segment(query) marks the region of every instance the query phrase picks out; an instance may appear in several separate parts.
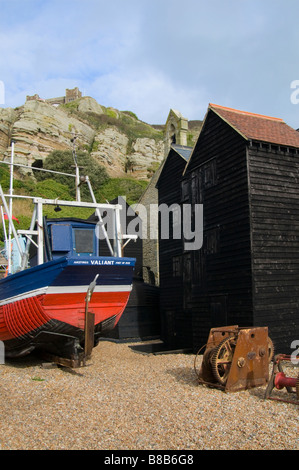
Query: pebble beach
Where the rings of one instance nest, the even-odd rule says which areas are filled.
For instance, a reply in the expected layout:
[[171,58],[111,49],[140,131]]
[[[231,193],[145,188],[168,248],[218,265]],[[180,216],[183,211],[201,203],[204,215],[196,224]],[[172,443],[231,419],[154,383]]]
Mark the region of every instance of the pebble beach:
[[[110,341],[101,341],[93,351],[92,356],[86,367],[78,369],[69,369],[29,356],[18,361],[6,361],[0,368],[0,450],[149,450],[153,451],[162,450],[299,450],[299,408],[297,404],[264,399],[265,386],[239,392],[229,393],[199,385],[194,368],[195,354],[142,354],[133,350],[130,343],[121,343]],[[273,396],[290,399],[290,394],[285,390],[273,391]],[[292,373],[298,374],[298,368],[293,367]],[[202,357],[198,356],[197,361],[199,367]]]

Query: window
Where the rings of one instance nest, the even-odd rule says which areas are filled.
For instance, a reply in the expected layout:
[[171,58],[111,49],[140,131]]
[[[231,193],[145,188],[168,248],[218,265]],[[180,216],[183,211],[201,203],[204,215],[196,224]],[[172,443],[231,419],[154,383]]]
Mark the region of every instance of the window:
[[185,283],[190,283],[192,274],[191,266],[192,268],[191,261],[191,253],[186,253],[184,256],[183,276],[183,279]]
[[189,184],[188,180],[183,180],[181,184],[181,201],[184,202],[188,201],[189,199]]
[[208,162],[202,165],[202,181],[206,189],[213,186],[216,185],[217,181],[216,168],[216,159],[213,159]]
[[191,175],[191,200],[192,204],[198,204],[202,203],[202,176],[200,171],[193,171]]
[[180,256],[174,256],[172,260],[173,264],[173,277],[181,277],[182,275],[182,257]]
[[75,239],[75,250],[77,254],[81,253],[88,254],[86,253],[92,254],[94,250],[93,247],[94,235],[94,231],[89,229],[74,229]]
[[202,257],[201,250],[196,250],[192,252],[193,256],[192,273],[192,283],[196,285],[201,285],[202,282],[203,272]]
[[217,296],[211,297],[210,302],[210,307],[211,323],[213,327],[227,326],[227,304],[228,302],[227,295],[221,295]]
[[207,231],[206,232],[204,236],[205,242],[204,247],[205,245],[205,253],[208,255],[217,253],[219,250],[219,228],[215,228]]

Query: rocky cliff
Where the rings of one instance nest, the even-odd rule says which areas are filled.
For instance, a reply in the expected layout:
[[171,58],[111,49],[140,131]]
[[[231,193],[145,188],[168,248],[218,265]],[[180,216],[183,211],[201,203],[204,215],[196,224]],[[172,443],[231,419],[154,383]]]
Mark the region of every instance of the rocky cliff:
[[121,177],[129,174],[139,179],[148,179],[161,162],[164,154],[163,132],[147,124],[140,121],[131,112],[123,112],[110,108],[105,108],[89,97],[84,97],[70,103],[58,106],[52,105],[42,100],[29,100],[22,106],[15,109],[7,108],[0,108],[0,159],[7,161],[10,157],[10,143],[13,139],[15,143],[15,163],[33,166],[36,161],[45,159],[52,150],[69,150],[73,148],[73,139],[75,135],[75,149],[89,152],[94,157],[105,167],[111,177]]

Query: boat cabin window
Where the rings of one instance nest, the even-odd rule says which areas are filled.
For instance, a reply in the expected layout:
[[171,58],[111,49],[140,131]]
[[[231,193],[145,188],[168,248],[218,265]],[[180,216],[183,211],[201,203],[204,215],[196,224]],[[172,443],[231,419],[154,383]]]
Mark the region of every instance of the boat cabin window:
[[51,246],[53,259],[65,256],[73,257],[82,256],[90,256],[97,255],[97,247],[94,226],[84,227],[82,225],[63,223],[52,223],[50,232]]
[[75,244],[74,249],[77,254],[93,254],[94,250],[94,231],[89,229],[76,229],[78,228],[74,229],[75,239]]

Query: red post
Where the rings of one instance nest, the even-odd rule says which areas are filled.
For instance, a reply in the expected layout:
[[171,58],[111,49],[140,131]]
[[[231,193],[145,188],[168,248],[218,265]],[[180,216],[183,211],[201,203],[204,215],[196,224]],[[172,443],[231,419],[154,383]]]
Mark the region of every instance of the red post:
[[284,388],[285,387],[296,387],[296,383],[297,379],[295,378],[286,377],[284,373],[282,372],[280,372],[276,374],[274,383],[276,388],[279,389],[279,390]]

